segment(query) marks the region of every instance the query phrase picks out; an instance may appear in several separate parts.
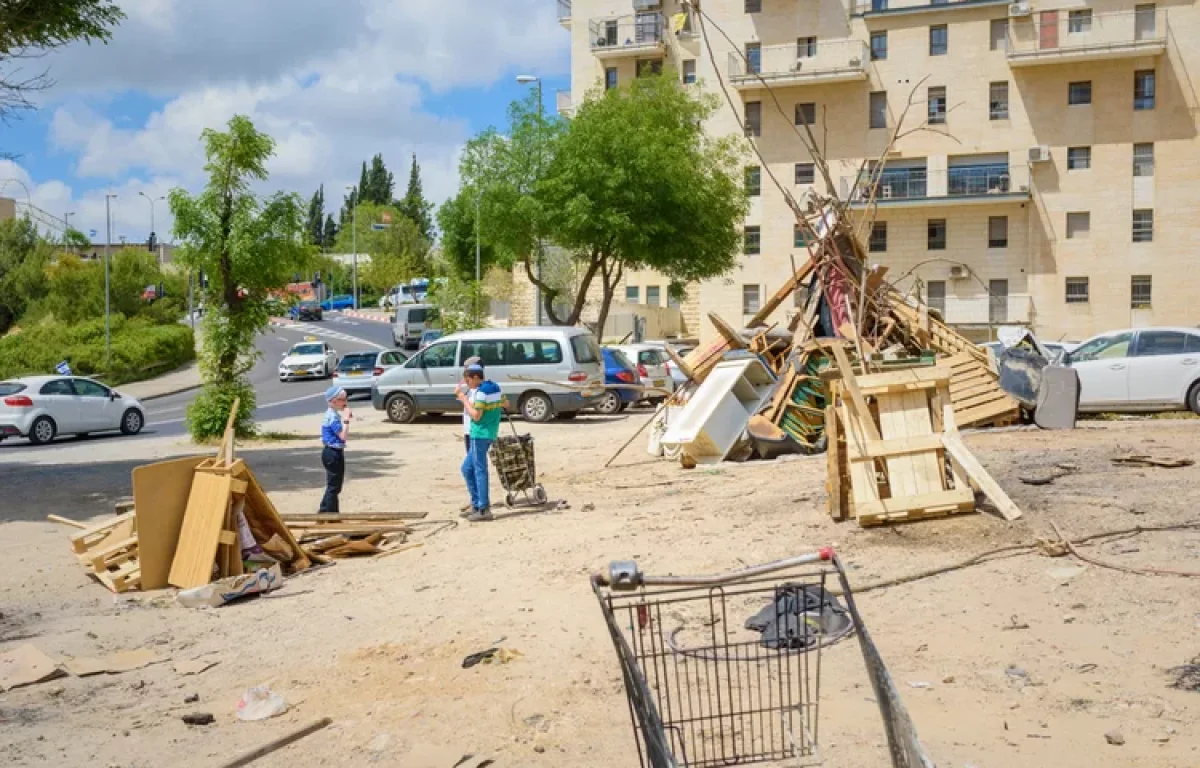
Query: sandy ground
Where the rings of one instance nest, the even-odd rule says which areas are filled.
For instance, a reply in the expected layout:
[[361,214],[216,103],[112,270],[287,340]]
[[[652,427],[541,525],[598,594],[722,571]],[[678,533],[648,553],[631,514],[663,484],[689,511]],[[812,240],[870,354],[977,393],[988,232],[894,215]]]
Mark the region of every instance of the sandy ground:
[[[1200,470],[1115,468],[1108,459],[1131,449],[1166,456],[1194,456],[1200,421],[1093,423],[1071,433],[1018,430],[970,434],[966,441],[1026,513],[1016,524],[985,513],[870,531],[825,515],[824,457],[684,470],[647,457],[640,438],[612,470],[600,471],[604,461],[646,416],[532,425],[546,488],[570,508],[548,513],[506,513],[490,524],[457,526],[428,538],[423,548],[379,560],[346,561],[290,581],[274,596],[210,611],[180,608],[168,592],[115,597],[87,578],[69,554],[68,530],[42,521],[46,511],[84,518],[105,515],[131,465],[193,449],[170,440],[71,446],[28,456],[30,482],[0,487],[0,556],[0,653],[29,641],[53,656],[86,656],[151,647],[168,661],[120,675],[62,679],[0,694],[0,764],[8,766],[214,766],[317,718],[331,716],[335,724],[255,766],[455,766],[464,754],[502,766],[625,766],[638,764],[619,667],[587,575],[615,559],[635,559],[651,573],[715,572],[835,545],[849,565],[852,584],[864,585],[1050,534],[1050,519],[1072,534],[1197,520]],[[933,760],[940,766],[999,768],[1011,766],[1181,768],[1200,765],[1200,693],[1171,689],[1167,670],[1200,654],[1200,585],[1193,579],[1132,575],[1035,554],[998,560],[909,584],[862,593],[858,604]],[[364,408],[349,454],[344,511],[427,510],[429,521],[454,520],[462,497],[459,426],[451,419],[395,427]],[[887,766],[882,726],[856,640],[826,649],[821,665],[820,743],[826,766]],[[285,512],[315,511],[321,490],[316,440],[247,445],[242,452]],[[1088,549],[1116,562],[1200,570],[1200,530],[1139,535]],[[290,711],[267,722],[239,723],[234,708],[243,689],[265,683],[288,700]],[[1024,486],[1016,477],[1067,460],[1081,469],[1046,486]],[[460,667],[465,655],[497,645],[522,654],[506,664]],[[208,656],[220,662],[201,675],[181,676],[173,663]],[[216,724],[190,728],[180,715],[211,712]],[[309,431],[310,419],[269,425],[271,429]],[[1117,731],[1125,744],[1111,745],[1104,734]]]

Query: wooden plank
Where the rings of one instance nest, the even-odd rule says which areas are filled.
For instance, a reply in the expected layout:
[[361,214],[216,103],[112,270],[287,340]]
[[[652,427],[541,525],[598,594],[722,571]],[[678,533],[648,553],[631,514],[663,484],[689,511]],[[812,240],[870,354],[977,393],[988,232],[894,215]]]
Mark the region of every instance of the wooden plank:
[[245,495],[248,485],[247,481],[242,479],[237,479],[235,476],[231,489],[232,493],[236,495]]
[[[939,452],[931,451],[912,455],[912,459],[918,480],[918,493],[934,492],[947,489],[944,474],[944,463]],[[928,392],[910,392],[903,395],[906,405],[905,416],[909,436],[933,437]]]
[[292,533],[280,518],[279,513],[251,470],[247,466],[244,471],[248,484],[245,513],[249,525],[258,541],[265,541],[277,534],[291,549],[295,554],[294,559],[286,563],[285,573],[289,575],[309,568],[313,563],[301,550],[299,545]]
[[[118,528],[124,528],[127,522],[131,533],[134,522],[134,513],[125,513],[84,529],[80,533],[72,535],[70,538],[74,551],[81,554],[111,534]],[[125,534],[120,538],[126,538],[129,534]]]
[[747,327],[755,327],[764,323],[769,316],[785,301],[794,293],[801,283],[808,279],[815,267],[814,261],[810,258],[762,305],[760,309],[747,323]]
[[892,384],[880,387],[863,388],[861,391],[864,396],[869,396],[893,393],[900,393],[935,389],[942,384],[941,382],[929,380],[923,381],[916,380],[901,384]]
[[168,580],[171,585],[185,589],[204,585],[210,583],[217,550],[219,534],[229,506],[233,477],[228,474],[216,474],[205,472],[196,472],[193,480]]
[[865,451],[861,451],[855,446],[847,446],[848,457],[849,461],[863,461],[875,458],[883,458],[935,451],[939,451],[943,448],[940,435],[934,434],[927,434],[865,443]]
[[[135,535],[101,548],[95,548],[80,556],[80,560],[87,566],[96,571],[107,570],[109,559],[115,556],[128,553],[132,551],[135,558],[138,539]],[[122,561],[130,558],[125,557]]]
[[846,491],[841,482],[844,467],[843,456],[845,449],[842,444],[837,408],[831,404],[826,406],[825,431],[827,442],[827,480],[828,510],[833,520],[844,520],[846,515]]
[[193,480],[197,466],[212,459],[192,456],[135,467],[132,472],[132,479],[139,544],[139,561],[142,571],[142,588],[148,590],[166,588]]
[[1002,416],[1011,418],[1015,418],[1019,414],[1019,410],[1014,401],[1008,399],[994,402],[961,411],[956,411],[957,423],[964,427],[968,427],[983,423]]
[[231,546],[238,542],[238,537],[236,532],[232,530],[222,530],[218,537],[218,541],[219,545],[227,546]]
[[858,377],[857,383],[861,391],[867,394],[867,390],[879,389],[886,392],[892,385],[905,385],[917,382],[927,382],[938,384],[944,382],[949,383],[953,372],[949,367],[941,365],[929,367],[919,367],[907,368],[866,375]]
[[842,379],[850,396],[850,403],[859,418],[859,423],[867,437],[872,440],[877,441],[882,438],[872,418],[864,397],[858,387],[857,381],[845,352],[840,342],[835,342],[828,345],[828,348],[832,350]]
[[74,520],[53,514],[47,514],[47,521],[63,524],[78,529],[85,530],[88,528],[87,524]]
[[391,512],[387,513],[327,514],[284,513],[277,516],[284,524],[301,523],[356,523],[371,521],[385,522],[422,519],[427,516],[428,512]]
[[746,349],[748,345],[738,332],[715,313],[709,312],[708,317],[718,332],[723,338],[730,349]]
[[962,466],[963,470],[993,503],[1004,518],[1009,521],[1019,519],[1023,513],[995,481],[962,441],[958,431],[943,433],[943,443],[948,453]]
[[883,517],[885,518],[934,510],[971,511],[974,507],[974,498],[970,489],[955,489],[934,492],[918,496],[883,499],[875,501],[864,501],[856,505],[856,513],[861,525],[873,522],[872,518]]
[[995,381],[988,379],[972,379],[959,382],[957,380],[951,384],[950,391],[954,400],[961,400],[981,394],[990,393],[1003,392]]
[[[854,462],[849,464],[850,485],[853,502],[851,509],[855,514],[859,503],[879,500],[879,490],[874,463]],[[847,450],[854,444],[865,444],[861,426],[850,411],[844,397],[840,406],[840,423],[845,429]]]
[[[903,439],[908,436],[904,412],[906,395],[881,395],[875,399],[879,412],[880,431],[884,440]],[[919,495],[917,471],[910,455],[900,455],[884,459],[890,486],[890,497],[906,497]]]
[[1005,400],[1006,401],[1010,398],[1003,392],[998,390],[980,393],[967,398],[960,399],[956,398],[952,401],[955,408],[961,411],[967,410],[984,405],[988,403]]

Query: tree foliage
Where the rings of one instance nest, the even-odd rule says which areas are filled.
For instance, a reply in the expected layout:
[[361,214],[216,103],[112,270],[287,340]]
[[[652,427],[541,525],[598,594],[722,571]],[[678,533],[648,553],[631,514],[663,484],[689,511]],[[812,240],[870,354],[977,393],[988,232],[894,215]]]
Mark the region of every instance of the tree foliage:
[[325,219],[322,240],[322,246],[325,248],[331,248],[337,241],[337,236],[339,231],[339,227],[332,214],[328,214]]
[[230,392],[247,392],[237,418],[239,433],[252,431],[253,396],[245,377],[257,357],[254,339],[268,326],[267,292],[283,288],[295,273],[308,271],[314,249],[306,244],[305,210],[299,196],[279,193],[262,199],[251,190],[251,182],[267,180],[266,161],[274,152],[274,141],[241,115],[229,121],[227,132],[207,130],[201,135],[206,147],[208,182],[203,192],[193,197],[180,188],[172,191],[168,199],[175,219],[175,235],[183,244],[178,252],[181,263],[205,273],[209,280],[203,296],[206,307],[201,368],[207,391],[188,420],[194,438],[213,437],[200,411],[227,400]]
[[[339,234],[338,251],[349,254],[357,243],[357,253],[370,255],[370,263],[360,267],[360,277],[364,284],[379,291],[386,291],[397,284],[426,274],[428,269],[429,242],[421,237],[415,224],[395,206],[364,203],[359,205],[356,214],[349,219]],[[353,224],[357,220],[357,237]]]
[[321,247],[325,244],[324,226],[325,222],[324,205],[324,195],[323,184],[313,195],[309,204],[306,228],[308,235],[308,241],[312,246]]
[[[445,201],[438,211],[437,216],[442,254],[448,268],[461,277],[474,277],[476,249],[476,198],[471,189],[463,188],[456,196]],[[481,275],[497,262],[496,250],[488,237],[488,232],[484,229],[480,234],[480,263]]]
[[393,201],[394,183],[394,176],[386,167],[381,154],[377,154],[372,158],[369,170],[365,174],[365,182],[360,188],[361,202],[370,203],[377,205],[391,205]]
[[30,305],[46,294],[45,269],[54,256],[54,248],[39,235],[36,225],[25,216],[0,222],[0,334],[5,333],[26,311]]
[[431,242],[434,238],[433,215],[433,204],[425,198],[417,157],[415,152],[412,157],[412,161],[407,189],[404,198],[397,203],[402,213],[416,224],[418,231],[423,238]]

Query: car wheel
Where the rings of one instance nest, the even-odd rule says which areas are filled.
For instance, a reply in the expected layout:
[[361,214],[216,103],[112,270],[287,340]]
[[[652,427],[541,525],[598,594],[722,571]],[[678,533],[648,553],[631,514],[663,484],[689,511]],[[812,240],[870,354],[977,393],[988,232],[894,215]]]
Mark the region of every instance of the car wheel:
[[569,412],[560,412],[555,415],[558,420],[570,420],[574,419],[579,415],[578,411],[571,411]]
[[395,423],[405,424],[410,423],[415,419],[417,412],[415,401],[407,394],[399,393],[391,396],[386,400],[385,409],[388,419]]
[[619,404],[618,412],[623,412],[627,410],[631,406],[631,402],[621,401],[620,406]]
[[42,445],[51,442],[57,434],[57,428],[55,423],[49,416],[40,416],[33,423],[30,429],[28,437],[31,443],[38,445]]
[[548,396],[537,391],[525,394],[520,403],[521,413],[528,422],[543,423],[549,421],[554,415],[553,404]]
[[622,404],[619,393],[613,390],[606,390],[602,399],[595,407],[596,411],[604,415],[614,415],[620,412]]
[[144,425],[144,418],[141,412],[134,408],[130,408],[123,415],[120,428],[123,435],[136,435],[141,431]]
[[1200,380],[1199,382],[1194,383],[1188,394],[1187,403],[1188,406],[1193,413],[1200,415]]

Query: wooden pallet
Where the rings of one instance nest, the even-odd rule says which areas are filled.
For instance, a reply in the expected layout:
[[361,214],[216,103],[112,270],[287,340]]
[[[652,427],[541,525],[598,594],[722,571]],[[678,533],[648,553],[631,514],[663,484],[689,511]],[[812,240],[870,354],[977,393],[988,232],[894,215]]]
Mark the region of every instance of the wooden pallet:
[[118,593],[137,588],[140,583],[140,566],[138,560],[138,542],[135,512],[129,511],[95,526],[87,528],[71,537],[71,544],[77,559],[91,574],[112,591]]
[[1000,388],[998,379],[987,363],[971,353],[961,352],[941,362],[954,371],[950,381],[950,395],[957,425],[961,427],[1004,426],[1018,422],[1020,415],[1020,405]]

